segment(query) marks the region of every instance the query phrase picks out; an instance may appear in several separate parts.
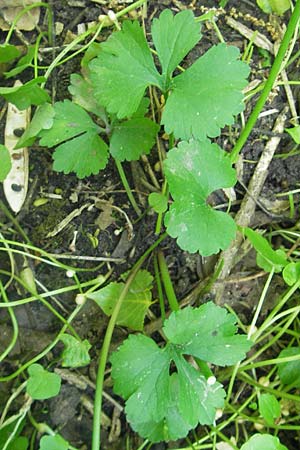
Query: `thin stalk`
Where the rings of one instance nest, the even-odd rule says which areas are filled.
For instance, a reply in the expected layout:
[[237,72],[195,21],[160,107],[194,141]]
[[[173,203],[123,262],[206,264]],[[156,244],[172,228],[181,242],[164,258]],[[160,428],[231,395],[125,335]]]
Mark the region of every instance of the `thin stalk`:
[[[0,356],[0,362],[4,360],[5,358],[15,346],[18,336],[18,323],[15,316],[13,308],[10,305],[7,309],[10,316],[13,329],[13,335],[11,339],[11,341],[5,350],[4,350]],[[0,279],[0,292],[3,299],[5,303],[9,303],[9,301],[7,297],[2,283]]]
[[168,300],[170,307],[172,311],[178,311],[180,307],[179,306],[170,276],[168,270],[166,262],[163,254],[160,250],[158,253],[158,262],[160,270],[163,283]]
[[[105,25],[104,21],[92,27],[84,33],[78,36],[67,46],[63,49],[51,63],[46,72],[44,76],[48,78],[54,68],[63,63],[67,61],[83,51],[90,46],[90,45],[97,37],[100,33],[102,29]],[[148,0],[139,0],[115,14],[116,18],[122,17],[122,16],[145,3]],[[90,35],[95,32],[95,34],[91,40],[85,45],[80,49],[76,51],[71,55],[62,60],[64,56],[78,44],[84,40]],[[44,84],[41,85],[43,88]]]
[[[13,307],[22,305],[36,301],[38,301],[36,295],[32,295],[32,296],[22,299],[15,301],[8,302],[10,304],[0,302],[0,309],[3,308]],[[40,294],[41,297],[45,298],[72,291],[78,289],[77,284],[75,285],[68,286],[51,291]],[[93,290],[97,289],[98,289],[102,282],[99,284],[98,277],[97,278],[80,284],[82,288],[86,287],[93,286]],[[9,276],[11,272],[0,270],[0,274]],[[95,289],[94,288],[95,285]]]
[[128,182],[123,168],[121,162],[116,159],[115,158],[115,163],[121,179],[122,183],[124,187],[129,200],[136,213],[139,218],[141,214],[141,211],[137,204],[130,187]]
[[161,314],[162,324],[163,324],[166,318],[165,306],[164,301],[162,286],[159,271],[157,255],[155,255],[154,260],[154,269],[155,277],[157,288],[159,301]]
[[96,387],[94,405],[93,427],[92,446],[92,450],[99,450],[101,441],[101,419],[102,397],[105,369],[108,357],[108,354],[113,332],[122,303],[129,289],[130,285],[134,279],[138,271],[146,258],[166,237],[166,233],[164,233],[150,246],[133,267],[127,279],[124,287],[117,302],[108,324],[105,335],[104,340],[99,359],[99,362],[96,380]]
[[8,44],[16,26],[21,17],[29,11],[34,8],[41,7],[45,7],[48,11],[49,16],[48,21],[48,38],[51,45],[52,41],[52,36],[53,16],[52,11],[50,7],[47,3],[43,2],[39,2],[27,6],[18,13],[14,19],[9,30],[5,40],[5,44]]
[[262,110],[279,73],[291,40],[300,17],[300,0],[297,1],[288,24],[286,31],[270,71],[269,76],[265,84],[261,94],[242,132],[231,153],[230,158],[233,163],[235,163],[240,152],[247,140],[257,120],[259,115]]
[[11,380],[15,378],[20,374],[32,364],[38,361],[48,353],[57,344],[60,339],[61,335],[66,331],[72,321],[79,312],[82,309],[83,305],[78,305],[70,315],[67,321],[67,324],[65,324],[52,342],[40,353],[24,364],[11,374],[3,377],[0,377],[0,382],[10,381]]
[[253,319],[249,328],[248,335],[248,339],[250,340],[255,331],[257,321],[261,311],[264,302],[269,288],[274,274],[274,266],[269,274],[258,303]]
[[[155,232],[156,235],[159,235],[161,232],[162,221],[164,213],[160,212],[158,215],[156,223]],[[166,179],[165,178],[163,185],[161,193],[168,198],[168,184]]]

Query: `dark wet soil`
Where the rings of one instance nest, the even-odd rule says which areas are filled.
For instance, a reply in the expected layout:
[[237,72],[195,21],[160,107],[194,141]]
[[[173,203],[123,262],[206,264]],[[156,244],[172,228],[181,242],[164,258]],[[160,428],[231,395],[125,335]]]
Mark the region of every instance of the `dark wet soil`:
[[[112,160],[105,170],[98,175],[79,180],[73,175],[66,175],[52,171],[51,151],[33,145],[30,151],[30,178],[28,199],[16,219],[33,245],[55,255],[64,254],[93,257],[108,256],[120,258],[124,262],[112,263],[114,270],[112,279],[131,268],[134,263],[155,240],[154,230],[156,217],[146,212],[139,222],[127,198]],[[83,376],[91,382],[84,387],[67,375],[59,396],[48,402],[36,402],[33,406],[32,413],[36,420],[48,423],[52,428],[56,429],[78,449],[89,449],[91,444],[92,406],[97,357],[101,347],[107,319],[94,304],[88,302],[83,311],[72,324],[80,336],[89,340],[92,345],[92,362],[90,366],[75,372],[77,376]],[[15,347],[1,367],[1,375],[7,375],[41,351],[51,342],[60,325],[55,317],[41,303],[35,302],[15,309],[19,327],[19,337]],[[167,239],[162,243],[178,299],[183,300],[197,283],[210,274],[216,258],[205,258],[180,251],[172,239]],[[55,22],[61,22],[64,26],[63,32],[55,38],[54,46],[60,49],[70,32],[77,33],[77,24],[92,22],[111,7],[116,11],[124,6],[121,1],[107,2],[51,0]],[[272,161],[262,195],[273,205],[278,193],[298,188],[300,176],[300,159],[298,155],[285,157],[294,147],[290,138],[287,134],[281,141],[276,158]],[[226,16],[239,14],[237,19],[247,26],[258,30],[271,40],[275,37],[267,26],[254,26],[255,18],[269,22],[270,18],[261,12],[254,1],[228,1],[226,12],[219,12],[217,24],[226,42],[237,45],[243,52],[247,43],[241,34],[226,25]],[[248,162],[244,167],[241,182],[236,188],[238,200],[242,199],[256,163],[270,135],[277,113],[259,119],[243,151],[243,156]],[[254,305],[263,286],[265,278],[258,278],[255,282],[230,284],[224,295],[243,322],[247,324]],[[104,229],[99,230],[99,215],[105,211],[94,206],[86,209],[53,238],[46,237],[57,224],[75,209],[91,202],[95,197],[117,206],[125,211],[133,225],[133,236],[129,239],[124,215],[115,211],[111,215]],[[47,86],[55,101],[71,97],[67,90],[70,74],[80,70],[79,56],[56,69]],[[121,413],[120,431],[113,435],[109,426],[103,429],[104,449],[136,449],[143,441],[132,434]],[[218,7],[218,1],[159,1],[149,0],[145,27],[149,27],[149,19],[168,7],[176,12],[182,7],[192,6],[196,16],[205,12],[205,8]],[[73,283],[66,278],[65,271],[40,263],[32,266],[37,279],[49,290]],[[186,67],[219,40],[212,27],[204,26],[202,42],[192,51],[185,63]],[[10,217],[0,210],[0,231],[9,239],[23,241]],[[251,62],[251,80],[266,78],[269,68],[262,67],[262,56],[255,47]],[[12,328],[7,314],[0,310],[0,349],[6,348],[12,335]],[[288,101],[282,89],[273,96],[264,109],[281,111]],[[232,148],[232,140],[239,132],[239,126],[225,129],[218,141],[227,151]],[[19,382],[13,381],[9,383],[0,383],[0,411],[5,404],[12,390]],[[72,292],[57,296],[61,304],[61,313],[71,312],[74,306],[74,296]],[[251,255],[236,267],[237,274],[248,274],[255,270],[255,257]],[[63,263],[92,270],[99,264],[89,260],[64,259]],[[87,280],[96,275],[108,272],[106,263],[94,272],[82,272],[80,280]],[[45,358],[45,364],[52,366],[59,356],[62,347],[56,347]],[[152,445],[151,450],[161,450],[189,445],[184,441],[176,443]],[[105,398],[103,409],[109,420],[116,411],[111,402]],[[138,191],[130,164],[124,164],[130,185]],[[299,448],[288,435],[281,435],[282,442],[291,450]],[[279,278],[270,294],[270,305],[282,288]],[[11,301],[21,298],[24,293],[11,286],[9,293]],[[116,329],[114,346],[126,336],[126,330]],[[0,253],[0,267],[9,271],[9,265],[4,252]],[[137,197],[142,210],[146,211],[146,190]],[[246,119],[258,97],[254,97],[247,105],[245,115]],[[298,217],[297,211],[293,219],[279,224],[283,226],[294,226]],[[34,43],[36,36],[35,32],[23,32],[29,42]],[[43,53],[43,64],[48,64],[52,57],[53,53]],[[37,207],[35,201],[43,198],[50,195],[46,204]],[[264,215],[264,226],[272,226],[272,216]],[[23,82],[30,79],[31,73],[28,69],[22,75]],[[30,424],[25,424],[25,432],[29,437],[31,432]],[[0,133],[3,137],[5,121],[0,122]],[[257,224],[261,224],[261,211],[258,206]],[[108,377],[106,392],[113,395]],[[149,160],[154,167],[156,161],[153,155]],[[294,65],[290,69],[294,74],[299,69]],[[2,79],[1,85],[12,84]],[[152,271],[152,260],[147,266]],[[76,242],[74,250],[74,237],[76,233]]]

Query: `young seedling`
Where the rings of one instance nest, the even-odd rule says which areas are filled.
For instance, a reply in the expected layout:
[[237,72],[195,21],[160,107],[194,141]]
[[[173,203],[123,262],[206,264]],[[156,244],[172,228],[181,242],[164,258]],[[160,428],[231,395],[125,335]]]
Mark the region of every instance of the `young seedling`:
[[[206,202],[207,196],[216,189],[234,186],[236,179],[230,161],[219,147],[209,141],[208,137],[217,137],[222,127],[233,123],[235,115],[244,110],[242,89],[246,86],[249,70],[246,64],[238,60],[239,52],[237,48],[223,44],[214,46],[182,73],[175,76],[174,72],[180,63],[201,38],[200,27],[191,11],[187,10],[174,15],[170,10],[164,10],[158,19],[154,19],[152,25],[152,39],[161,67],[159,71],[154,63],[151,50],[146,40],[143,29],[138,22],[124,21],[121,31],[116,31],[102,44],[93,48],[92,56],[96,55],[89,64],[84,63],[84,78],[73,73],[69,90],[74,100],[55,103],[50,115],[54,118],[51,126],[44,112],[50,105],[41,107],[19,145],[27,145],[38,133],[40,144],[50,147],[57,146],[53,155],[54,169],[67,173],[74,171],[80,179],[105,168],[110,152],[120,168],[120,162],[136,160],[144,153],[149,153],[154,144],[156,135],[161,125],[169,135],[183,141],[168,153],[164,166],[164,171],[174,202],[165,218],[166,231],[178,241],[180,247],[191,252],[198,251],[205,256],[226,248],[235,235],[235,223],[228,214],[214,211]],[[149,86],[160,90],[165,100],[159,126],[146,117],[149,101],[144,95]],[[158,207],[161,215],[167,205],[165,201]],[[90,117],[91,112],[97,120]]]
[[125,398],[127,419],[136,432],[153,442],[173,440],[185,437],[190,430],[201,424],[214,424],[216,409],[224,406],[225,392],[214,376],[206,377],[204,371],[195,369],[185,357],[189,355],[199,362],[199,367],[204,367],[206,362],[222,366],[235,364],[243,358],[252,345],[245,335],[236,334],[235,316],[210,302],[194,309],[189,307],[172,313],[164,324],[163,331],[168,343],[161,348],[150,338],[141,334],[131,335],[111,357],[112,371],[115,392]]

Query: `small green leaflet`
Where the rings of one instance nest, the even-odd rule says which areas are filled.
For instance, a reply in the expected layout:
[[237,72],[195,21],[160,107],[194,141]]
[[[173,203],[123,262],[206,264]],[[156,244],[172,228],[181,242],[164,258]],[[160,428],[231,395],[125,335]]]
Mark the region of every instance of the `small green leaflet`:
[[0,44],[0,63],[5,63],[13,60],[19,56],[20,54],[20,50],[16,47],[14,45],[8,44]]
[[35,141],[38,135],[42,129],[49,129],[53,126],[54,109],[49,103],[45,103],[37,108],[31,121],[15,147],[17,149],[32,145]]
[[[117,324],[128,327],[134,330],[143,330],[144,319],[148,309],[152,303],[152,295],[151,293],[153,278],[147,270],[140,270],[131,284],[129,290],[124,299],[118,315]],[[112,282],[107,286],[88,295],[88,297],[96,302],[104,312],[109,317],[112,313],[124,287],[125,283]]]
[[92,120],[85,110],[68,100],[63,102],[57,102],[54,107],[55,112],[52,129],[48,130],[43,130],[39,133],[41,137],[40,144],[49,147],[60,144],[56,149],[53,156],[54,162],[53,168],[57,171],[62,171],[67,174],[74,171],[80,179],[92,174],[96,174],[106,166],[108,157],[108,148],[105,142],[98,136],[99,128]]
[[179,143],[178,147],[170,150],[164,163],[164,170],[169,186],[170,192],[174,201],[165,217],[165,224],[169,235],[177,239],[177,243],[182,249],[192,253],[199,251],[201,255],[206,256],[216,253],[221,249],[225,249],[235,237],[236,227],[234,220],[227,214],[220,211],[216,211],[206,203],[207,196],[217,189],[234,186],[236,180],[236,176],[229,159],[217,144],[213,144],[207,140],[200,142],[193,140]]
[[173,343],[180,346],[183,354],[188,354],[208,362],[222,366],[231,365],[244,358],[245,354],[250,348],[252,344],[245,335],[235,334],[237,330],[235,316],[227,312],[225,308],[219,307],[210,302],[198,308],[194,308],[188,307],[179,311],[173,312],[169,318],[165,323],[164,332],[167,338]]
[[193,14],[191,10],[186,10],[174,16],[171,10],[167,9],[161,13],[159,19],[154,19],[151,27],[153,42],[155,47],[162,67],[162,71],[164,90],[168,89],[168,84],[172,74],[178,65],[201,38],[200,29],[200,24],[196,22]]
[[242,446],[240,450],[288,450],[286,446],[282,445],[277,437],[267,434],[255,434],[243,445]]
[[[143,335],[131,335],[111,357],[112,367],[112,374],[115,392],[126,399],[126,410],[127,418],[134,430],[144,437],[153,442],[173,440],[184,437],[199,424],[212,424],[215,419],[216,409],[223,407],[225,393],[220,383],[208,380],[187,361],[184,355],[204,356],[210,362],[220,361],[223,365],[236,363],[240,359],[244,357],[251,344],[244,335],[236,335],[235,317],[211,302],[196,309],[189,308],[172,313],[165,323],[163,330],[168,340],[165,347],[161,348],[150,338]],[[173,362],[177,369],[170,374],[170,366]]]
[[92,86],[89,80],[85,79],[78,74],[71,74],[70,81],[72,82],[68,88],[69,92],[71,93],[73,102],[77,104],[86,110],[96,115],[105,121],[107,119],[106,114],[104,108],[100,106],[94,97],[94,91]]
[[286,283],[290,286],[294,285],[296,282],[300,280],[300,262],[291,262],[286,265],[283,270],[282,273],[283,278]]
[[288,132],[296,144],[300,145],[300,125],[297,125],[292,128],[286,128],[285,131]]
[[161,193],[158,193],[154,192],[149,194],[148,199],[149,205],[153,208],[155,212],[159,213],[163,213],[167,210],[168,204],[168,200],[166,196]]
[[291,5],[289,0],[258,0],[256,1],[258,5],[264,12],[269,14],[270,13],[274,12],[277,14],[281,15],[289,9]]
[[71,367],[73,368],[86,366],[90,363],[90,359],[89,352],[91,345],[87,340],[80,341],[73,336],[66,334],[62,334],[60,340],[64,343],[65,347],[61,355],[62,361],[62,367]]
[[114,32],[102,46],[102,50],[96,58],[90,63],[91,77],[95,92],[95,96],[101,105],[104,105],[109,113],[116,113],[119,119],[131,116],[137,109],[144,95],[146,87],[150,85],[154,85],[159,86],[160,76],[155,67],[151,53],[146,41],[142,27],[136,22],[125,21],[121,31]]
[[22,110],[26,109],[32,105],[40,105],[46,102],[50,102],[51,100],[47,92],[38,85],[46,80],[44,77],[38,77],[20,86],[6,87],[0,87],[0,95],[4,97],[7,101],[14,104],[18,109]]
[[[296,387],[300,387],[300,358],[296,360],[283,363],[277,364],[278,370],[278,375],[281,382],[285,385],[293,384]],[[284,358],[292,356],[300,356],[300,351],[300,347],[290,347],[281,351],[279,355],[280,358]]]
[[26,387],[27,394],[31,396],[34,400],[41,400],[50,398],[55,396],[59,393],[61,384],[61,378],[55,373],[51,373],[46,370],[39,364],[33,364],[28,368],[29,378]]
[[4,145],[0,144],[0,182],[4,181],[6,177],[10,171],[12,166],[11,159],[9,151]]
[[247,65],[238,60],[239,51],[236,47],[220,44],[211,48],[190,67],[185,72],[174,78],[171,89],[171,93],[167,101],[163,112],[162,121],[168,134],[174,133],[175,137],[187,140],[192,137],[203,141],[207,136],[216,138],[220,133],[220,128],[234,123],[234,116],[244,110],[242,89],[246,86],[249,69]]
[[53,436],[43,436],[40,441],[40,445],[39,450],[68,450],[69,448],[69,443],[58,434],[57,434]]
[[248,238],[258,254],[257,261],[258,266],[269,272],[273,269],[276,273],[281,271],[288,263],[285,253],[280,250],[274,251],[267,240],[257,232],[256,232],[249,228],[244,228],[243,231],[246,237]]
[[261,394],[259,398],[259,411],[268,426],[274,426],[275,424],[275,420],[279,420],[281,413],[281,408],[279,403],[277,399],[274,395],[266,393],[267,394]]
[[155,137],[159,130],[159,126],[148,118],[131,118],[133,119],[116,124],[113,129],[112,135],[110,139],[110,152],[112,156],[120,161],[129,160],[127,161],[138,160],[141,155],[149,153],[155,142]]

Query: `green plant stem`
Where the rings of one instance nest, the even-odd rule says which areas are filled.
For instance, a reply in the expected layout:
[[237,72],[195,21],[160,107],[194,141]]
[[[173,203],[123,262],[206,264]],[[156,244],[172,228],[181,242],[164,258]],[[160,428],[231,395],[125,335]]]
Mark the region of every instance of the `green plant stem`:
[[164,301],[162,286],[159,271],[157,254],[154,257],[154,269],[155,277],[157,288],[158,295],[160,307],[162,323],[163,324],[166,318],[165,306]]
[[92,446],[92,450],[99,450],[101,441],[101,420],[102,396],[104,377],[105,369],[107,361],[110,344],[113,332],[122,303],[129,289],[130,285],[134,279],[139,269],[148,255],[165,239],[167,233],[164,233],[155,241],[139,259],[132,269],[129,275],[111,316],[107,327],[99,359],[99,362],[96,380],[96,387],[94,405],[93,427]]
[[139,218],[141,214],[141,211],[137,204],[135,199],[133,195],[128,182],[123,168],[121,162],[116,159],[115,158],[115,163],[121,179],[122,183],[124,187],[129,200],[136,213]]
[[23,238],[26,243],[31,244],[29,239],[28,237],[20,225],[18,221],[11,213],[1,199],[0,202],[0,210],[2,210],[11,223],[12,222],[16,229]]
[[[84,33],[78,36],[68,45],[61,51],[51,63],[46,72],[44,76],[48,79],[53,69],[59,65],[64,63],[78,54],[81,53],[88,48],[91,44],[97,37],[105,26],[104,21],[99,24],[97,24],[89,29]],[[116,13],[116,18],[122,17],[122,16],[145,3],[148,0],[138,0],[138,1]],[[86,38],[93,33],[95,33],[92,39],[85,45],[80,49],[76,51],[71,55],[63,59],[66,54],[73,48],[78,44],[86,39]],[[41,85],[43,88],[44,84]]]
[[[9,302],[9,304],[0,302],[0,309],[3,308],[13,307],[22,305],[36,301],[38,301],[36,295],[29,296],[31,297]],[[72,291],[78,289],[77,283],[76,285],[74,285],[68,286],[51,291],[40,294],[41,297],[45,298]],[[81,283],[81,288],[92,286],[96,289],[103,283],[99,283],[98,278],[98,277],[94,279],[83,283]],[[2,274],[8,276],[10,275],[10,272],[2,270],[0,270],[0,274]]]
[[61,335],[64,334],[67,329],[72,321],[83,307],[83,305],[78,305],[70,315],[68,319],[66,324],[62,327],[60,331],[52,342],[40,353],[24,364],[11,374],[3,377],[0,377],[0,382],[4,382],[9,381],[15,378],[20,374],[32,364],[38,361],[48,353],[57,344],[60,339]]
[[[164,213],[160,212],[158,215],[156,223],[155,232],[156,235],[159,235],[161,232],[162,221]],[[163,185],[161,193],[168,198],[169,193],[168,190],[168,184],[166,179],[165,178]]]
[[47,33],[43,32],[38,35],[38,36],[35,43],[34,54],[34,62],[33,66],[34,72],[34,78],[37,78],[38,76],[38,53],[40,42],[43,37],[43,36]]
[[251,338],[255,331],[257,321],[259,316],[269,288],[274,274],[274,266],[268,276],[268,278],[265,284],[258,303],[253,319],[249,328],[248,335],[248,339],[252,339]]
[[39,7],[45,7],[48,11],[49,16],[48,21],[48,37],[50,45],[52,45],[53,41],[52,34],[53,20],[53,16],[51,8],[47,3],[43,2],[38,2],[27,6],[18,13],[14,19],[9,30],[5,40],[5,44],[8,44],[16,26],[18,22],[24,14],[25,14],[32,9]]
[[[7,347],[2,353],[0,356],[0,362],[4,360],[4,359],[10,352],[14,347],[16,343],[18,336],[18,323],[15,316],[13,308],[10,306],[8,306],[8,312],[10,316],[13,330],[13,335],[11,339],[11,341]],[[0,290],[1,296],[3,299],[5,303],[9,303],[9,301],[6,295],[6,292],[0,279]]]
[[176,297],[172,282],[170,277],[165,259],[163,254],[161,250],[158,253],[158,262],[160,270],[163,283],[168,300],[170,307],[172,311],[178,311],[180,307]]
[[242,132],[231,153],[230,158],[234,164],[237,160],[238,156],[249,136],[257,120],[259,115],[263,108],[270,92],[276,80],[276,78],[280,71],[286,53],[300,17],[300,0],[297,0],[286,30],[286,31],[270,71],[269,76],[266,82],[259,98]]
[[[61,314],[57,312],[55,308],[46,300],[40,295],[32,290],[21,278],[15,275],[13,277],[15,281],[31,294],[34,297],[42,303],[45,307],[49,309],[49,311],[59,319],[62,323],[67,324],[70,330],[75,337],[80,340],[79,336],[74,329]],[[10,304],[7,308],[10,314],[11,314],[12,309]],[[1,289],[2,284],[0,280],[0,290],[2,293]],[[5,297],[3,294],[3,298],[5,299]]]

